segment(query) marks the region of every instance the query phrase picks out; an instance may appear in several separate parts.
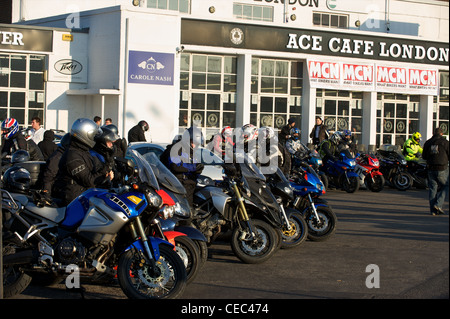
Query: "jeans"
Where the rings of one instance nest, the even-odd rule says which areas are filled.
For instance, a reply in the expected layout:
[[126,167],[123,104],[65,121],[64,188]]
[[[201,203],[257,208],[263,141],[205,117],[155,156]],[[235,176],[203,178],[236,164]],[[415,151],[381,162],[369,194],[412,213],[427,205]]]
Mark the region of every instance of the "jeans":
[[441,171],[435,171],[429,170],[428,173],[429,200],[431,213],[435,212],[434,205],[442,209],[446,195],[449,189],[449,170],[448,166],[445,170]]

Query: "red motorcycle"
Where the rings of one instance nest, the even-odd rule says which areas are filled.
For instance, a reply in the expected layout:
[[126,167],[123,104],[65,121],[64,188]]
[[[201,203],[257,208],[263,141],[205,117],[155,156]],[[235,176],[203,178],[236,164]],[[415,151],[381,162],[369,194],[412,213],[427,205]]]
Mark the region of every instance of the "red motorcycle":
[[380,192],[384,187],[385,183],[385,179],[383,175],[380,171],[380,164],[378,159],[374,155],[368,154],[360,154],[356,159],[356,165],[354,171],[359,175],[360,179],[360,183],[365,185],[369,189],[374,192]]

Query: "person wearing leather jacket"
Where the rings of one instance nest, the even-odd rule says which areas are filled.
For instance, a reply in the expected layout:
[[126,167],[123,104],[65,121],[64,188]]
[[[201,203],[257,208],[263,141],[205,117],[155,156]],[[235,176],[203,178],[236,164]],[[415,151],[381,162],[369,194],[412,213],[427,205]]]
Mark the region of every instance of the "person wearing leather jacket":
[[56,183],[62,187],[54,191],[58,193],[53,196],[62,199],[63,205],[67,205],[74,199],[89,188],[93,188],[104,183],[107,179],[112,180],[115,176],[102,162],[88,152],[96,144],[94,139],[98,132],[98,126],[91,119],[78,119],[73,124],[71,130],[71,140],[68,148],[62,156],[59,162],[59,174]]

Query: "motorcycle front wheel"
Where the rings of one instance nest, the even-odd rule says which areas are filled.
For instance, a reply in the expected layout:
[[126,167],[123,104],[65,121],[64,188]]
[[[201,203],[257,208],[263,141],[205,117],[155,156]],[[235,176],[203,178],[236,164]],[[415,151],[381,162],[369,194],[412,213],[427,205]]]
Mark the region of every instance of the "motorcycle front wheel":
[[385,179],[383,175],[375,175],[373,178],[373,182],[372,179],[370,177],[366,177],[367,185],[368,188],[373,192],[379,192],[383,190],[384,188],[385,183]]
[[354,176],[346,178],[347,177],[343,176],[341,185],[343,190],[344,190],[348,193],[353,193],[359,190],[360,185],[360,181],[359,178]]
[[307,224],[308,228],[308,238],[312,241],[323,241],[327,240],[335,233],[336,229],[337,222],[337,218],[335,214],[330,207],[322,206],[318,206],[316,209],[318,218],[311,208],[308,209],[303,216]]
[[299,212],[293,212],[288,216],[288,220],[290,225],[290,230],[284,223],[281,231],[282,235],[282,239],[281,248],[285,249],[289,248],[293,248],[298,246],[303,243],[306,239],[308,234],[308,227],[303,217]]
[[279,239],[273,227],[261,220],[253,219],[251,221],[252,228],[254,235],[250,234],[246,226],[244,230],[238,227],[234,228],[231,238],[231,247],[235,255],[244,263],[253,264],[261,263],[267,261],[275,252],[278,245]]
[[159,245],[160,258],[155,263],[157,269],[152,269],[145,261],[141,253],[133,249],[128,251],[121,256],[118,263],[118,269],[117,274],[119,283],[126,296],[131,299],[173,299],[181,296],[186,286],[186,269],[179,255],[170,246]]
[[187,275],[187,283],[190,283],[196,276],[201,266],[201,261],[198,248],[196,244],[193,240],[188,237],[184,236],[179,236],[175,238],[176,251],[182,260],[185,266]]
[[394,187],[401,191],[405,191],[411,188],[411,187],[413,183],[413,177],[409,174],[405,172],[400,172],[396,174],[395,174],[392,179],[392,183]]

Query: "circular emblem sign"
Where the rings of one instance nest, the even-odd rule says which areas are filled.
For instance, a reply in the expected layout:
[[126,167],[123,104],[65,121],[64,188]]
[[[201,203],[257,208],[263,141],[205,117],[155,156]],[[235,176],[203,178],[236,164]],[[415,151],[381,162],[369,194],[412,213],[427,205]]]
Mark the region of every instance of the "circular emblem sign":
[[243,31],[239,28],[233,28],[230,33],[230,39],[233,44],[238,45],[242,44],[242,43],[244,39],[244,35]]

